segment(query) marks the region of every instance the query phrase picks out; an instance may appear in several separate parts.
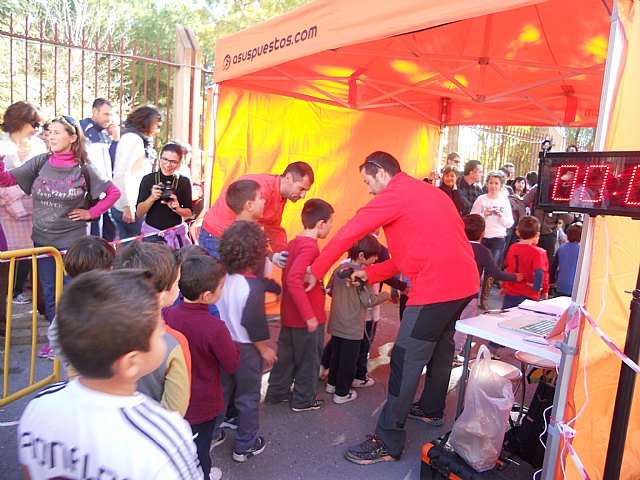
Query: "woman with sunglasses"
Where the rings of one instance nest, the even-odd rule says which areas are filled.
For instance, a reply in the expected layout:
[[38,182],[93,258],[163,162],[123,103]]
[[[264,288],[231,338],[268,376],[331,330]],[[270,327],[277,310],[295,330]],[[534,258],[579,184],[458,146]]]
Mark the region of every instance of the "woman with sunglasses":
[[160,154],[160,169],[143,177],[141,181],[137,199],[136,212],[137,217],[146,216],[141,229],[142,234],[161,232],[156,236],[148,237],[148,241],[156,241],[164,243],[175,249],[191,243],[187,235],[188,229],[184,221],[192,216],[192,200],[191,183],[188,177],[182,176],[178,173],[184,153],[184,148],[181,144],[170,142],[164,146]]
[[[45,143],[37,136],[43,120],[37,106],[25,101],[19,101],[9,106],[5,112],[3,122],[0,126],[5,133],[0,136],[0,146],[3,152],[6,168],[10,170],[20,166],[30,159],[38,155],[44,154],[48,151]],[[22,191],[18,185],[0,190],[0,222],[5,233],[8,250],[28,249],[33,247],[31,232],[33,209],[32,199]],[[14,303],[24,304],[31,302],[31,295],[23,294],[23,288],[31,271],[31,261],[20,261],[17,265],[17,272],[14,288]],[[0,265],[0,304],[4,307],[8,286],[8,264],[4,263]]]
[[[67,116],[60,116],[51,121],[50,128],[50,145],[51,153],[37,156],[11,171],[4,171],[4,161],[0,162],[0,187],[10,187],[18,184],[23,191],[33,197],[33,207],[32,238],[35,247],[52,246],[60,250],[66,249],[77,239],[87,234],[87,222],[98,217],[109,209],[120,196],[120,192],[109,180],[103,179],[93,165],[89,163],[85,146],[86,140],[81,130],[73,119]],[[45,306],[48,320],[52,321],[55,311],[55,260],[51,257],[38,258],[38,269],[45,300]],[[88,209],[87,200],[99,198],[102,194],[106,195],[93,206]]]

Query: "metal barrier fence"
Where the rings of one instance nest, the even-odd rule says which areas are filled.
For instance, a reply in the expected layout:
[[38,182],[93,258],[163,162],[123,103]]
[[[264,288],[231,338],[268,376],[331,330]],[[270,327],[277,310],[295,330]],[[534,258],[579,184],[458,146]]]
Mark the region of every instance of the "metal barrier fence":
[[[46,385],[60,380],[60,365],[58,359],[54,357],[53,370],[51,374],[37,381],[35,379],[35,367],[37,343],[37,309],[38,273],[36,255],[49,254],[55,259],[56,267],[56,281],[55,294],[57,303],[62,292],[63,284],[63,264],[61,254],[53,247],[39,247],[37,248],[0,252],[0,261],[9,261],[9,277],[7,298],[6,331],[4,349],[3,376],[3,388],[0,400],[0,407],[4,406],[31,393],[40,389]],[[29,378],[28,385],[13,392],[9,393],[9,365],[11,353],[11,338],[13,310],[12,302],[16,264],[16,258],[31,257],[32,264],[33,308],[31,326],[31,348]]]
[[203,67],[199,44],[192,31],[176,25],[178,41],[174,52],[161,52],[161,45],[137,44],[135,39],[128,44],[122,39],[114,39],[111,35],[87,34],[84,28],[77,30],[59,31],[57,24],[52,26],[41,21],[35,22],[28,17],[18,18],[11,16],[0,20],[0,51],[6,52],[0,60],[0,111],[19,100],[25,100],[39,105],[47,120],[63,113],[80,119],[91,115],[91,104],[95,98],[102,97],[111,100],[122,122],[134,107],[153,102],[163,113],[164,121],[157,143],[162,144],[171,138],[188,142],[196,149],[203,149],[203,131],[204,89],[212,78],[212,72]]

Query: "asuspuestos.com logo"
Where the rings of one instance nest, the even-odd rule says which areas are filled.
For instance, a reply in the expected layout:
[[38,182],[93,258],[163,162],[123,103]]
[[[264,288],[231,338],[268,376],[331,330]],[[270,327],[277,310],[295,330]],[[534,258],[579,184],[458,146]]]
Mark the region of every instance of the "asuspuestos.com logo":
[[282,37],[276,36],[273,40],[269,42],[233,55],[229,54],[225,55],[223,63],[223,70],[228,70],[232,65],[236,65],[247,61],[251,61],[263,55],[292,46],[299,43],[307,41],[318,36],[318,30],[317,26],[313,26],[306,29]]

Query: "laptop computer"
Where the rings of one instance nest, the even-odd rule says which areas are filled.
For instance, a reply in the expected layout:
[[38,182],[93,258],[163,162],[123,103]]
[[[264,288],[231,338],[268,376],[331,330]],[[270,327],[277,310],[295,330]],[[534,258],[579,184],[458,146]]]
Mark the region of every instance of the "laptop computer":
[[524,303],[516,310],[523,313],[515,317],[499,322],[498,326],[505,329],[511,330],[524,335],[533,336],[549,339],[558,335],[564,331],[566,325],[567,317],[564,313],[569,306],[571,301],[570,297],[565,297],[561,299],[559,297],[548,301]]

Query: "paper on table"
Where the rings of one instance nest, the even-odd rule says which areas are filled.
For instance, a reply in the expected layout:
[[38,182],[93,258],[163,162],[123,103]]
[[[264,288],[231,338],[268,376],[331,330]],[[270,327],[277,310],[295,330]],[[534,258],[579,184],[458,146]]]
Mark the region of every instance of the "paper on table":
[[518,306],[519,309],[540,314],[550,315],[556,317],[560,317],[569,307],[571,303],[571,297],[557,297],[552,299],[537,302],[532,300],[526,300]]

